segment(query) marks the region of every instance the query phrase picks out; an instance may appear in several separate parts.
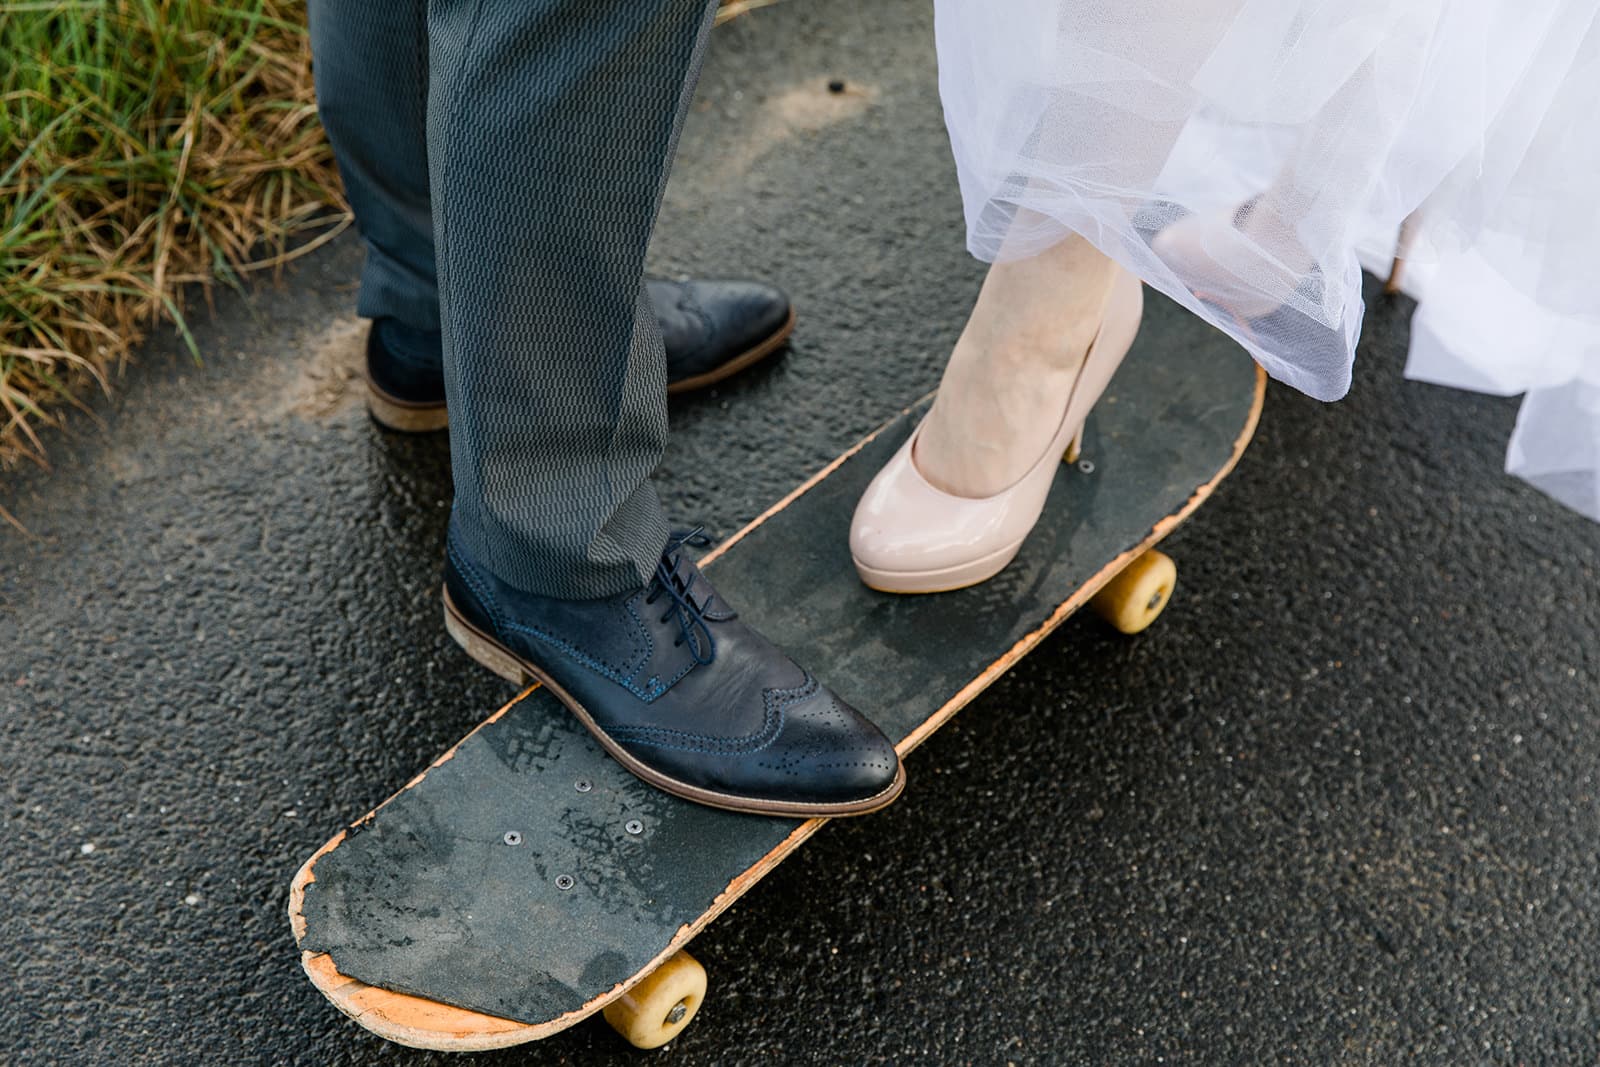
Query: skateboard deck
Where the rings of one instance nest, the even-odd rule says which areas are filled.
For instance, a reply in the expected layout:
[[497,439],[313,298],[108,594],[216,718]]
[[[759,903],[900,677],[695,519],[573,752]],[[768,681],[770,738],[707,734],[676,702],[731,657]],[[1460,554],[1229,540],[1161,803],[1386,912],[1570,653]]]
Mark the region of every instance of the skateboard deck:
[[[303,865],[292,884],[289,911],[305,969],[315,985],[342,1010],[379,1035],[415,1047],[462,1051],[500,1047],[549,1036],[602,1009],[619,1030],[644,1020],[645,1038],[624,1032],[635,1044],[659,1043],[689,1021],[705,987],[684,984],[686,942],[826,823],[718,811],[661,793],[621,769],[554,698],[534,687],[522,692],[383,804],[329,841]],[[1151,578],[1152,547],[1198,507],[1234,465],[1254,430],[1264,395],[1265,375],[1221,334],[1176,322],[1167,306],[1164,328],[1150,322],[1089,419],[1079,461],[1063,464],[1042,517],[1012,565],[985,584],[951,593],[894,597],[862,586],[848,555],[847,533],[856,499],[921,417],[926,401],[901,414],[841,456],[702,559],[710,579],[743,616],[880,725],[904,756],[1091,598],[1153,618],[1172,588],[1171,576]],[[917,789],[916,761],[910,761],[909,789]]]

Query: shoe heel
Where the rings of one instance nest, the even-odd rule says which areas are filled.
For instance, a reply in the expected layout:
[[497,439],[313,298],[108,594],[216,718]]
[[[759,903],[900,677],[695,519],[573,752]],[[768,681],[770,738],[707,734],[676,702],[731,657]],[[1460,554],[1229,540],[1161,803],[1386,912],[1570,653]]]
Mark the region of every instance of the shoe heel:
[[1092,399],[1063,455],[1063,462],[1075,463],[1080,459],[1082,442],[1089,412],[1101,396],[1132,345],[1140,326],[1143,308],[1143,288],[1137,277],[1121,271],[1108,298],[1100,329],[1086,356],[1075,391],[1083,385],[1084,378],[1093,375]]
[[1084,429],[1081,425],[1069,443],[1063,455],[1063,462],[1070,464],[1077,462],[1080,457]]
[[455,614],[447,603],[444,610],[446,630],[449,634],[473,660],[505,679],[519,686],[529,684],[534,680],[514,657],[479,634]]
[[448,411],[444,405],[425,406],[407,405],[390,399],[369,382],[367,389],[367,406],[371,418],[386,429],[403,433],[426,433],[446,429],[448,425]]

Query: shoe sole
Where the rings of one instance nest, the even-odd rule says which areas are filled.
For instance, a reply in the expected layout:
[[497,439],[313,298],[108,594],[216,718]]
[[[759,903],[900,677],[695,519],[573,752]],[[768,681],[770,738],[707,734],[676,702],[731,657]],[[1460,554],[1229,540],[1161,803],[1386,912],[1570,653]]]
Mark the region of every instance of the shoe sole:
[[447,405],[440,403],[419,403],[405,401],[386,393],[373,383],[369,378],[367,382],[367,407],[373,420],[389,430],[406,433],[425,433],[445,429],[448,424]]
[[[442,430],[448,427],[448,413],[446,404],[408,402],[383,391],[367,378],[367,406],[372,419],[389,430],[406,433],[424,433]],[[776,331],[746,351],[708,372],[670,384],[667,390],[669,396],[700,390],[719,383],[764,359],[784,345],[792,334],[797,320],[797,312],[791,307],[788,317]]]
[[610,738],[582,705],[534,664],[526,661],[469,622],[454,605],[446,588],[443,594],[445,625],[449,634],[473,660],[518,686],[538,682],[571,711],[612,757],[640,779],[664,791],[704,805],[741,813],[807,818],[863,815],[880,810],[895,800],[905,788],[906,776],[904,764],[900,762],[894,782],[881,793],[861,800],[839,803],[815,803],[772,801],[720,793],[683,782],[648,767]]
[[877,591],[894,594],[929,594],[955,591],[982,583],[1002,571],[1015,557],[1024,542],[1020,540],[979,559],[945,568],[915,571],[895,571],[879,569],[868,566],[852,555],[852,559],[862,583]]

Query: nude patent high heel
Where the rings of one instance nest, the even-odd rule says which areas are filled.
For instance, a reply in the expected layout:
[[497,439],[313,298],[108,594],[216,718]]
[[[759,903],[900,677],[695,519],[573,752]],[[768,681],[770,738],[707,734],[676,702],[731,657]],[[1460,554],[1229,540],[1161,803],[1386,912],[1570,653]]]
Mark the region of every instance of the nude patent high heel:
[[1142,312],[1142,288],[1137,278],[1119,268],[1097,334],[1086,355],[1049,448],[1015,484],[989,497],[977,498],[957,496],[934,487],[918,470],[913,453],[925,423],[921,423],[869,486],[857,506],[850,533],[851,554],[862,581],[872,588],[893,593],[925,593],[951,590],[980,583],[1002,570],[1014,557],[1041,514],[1059,462],[1076,460],[1086,418],[1134,341]]

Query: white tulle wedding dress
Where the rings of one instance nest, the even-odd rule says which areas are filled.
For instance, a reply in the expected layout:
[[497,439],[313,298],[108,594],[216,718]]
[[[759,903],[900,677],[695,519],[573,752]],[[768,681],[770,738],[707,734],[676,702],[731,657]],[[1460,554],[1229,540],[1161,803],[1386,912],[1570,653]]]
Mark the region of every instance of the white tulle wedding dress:
[[1600,282],[1594,269],[1600,238],[1600,1],[1574,0],[936,0],[941,92],[965,204],[970,249],[984,260],[1030,255],[1075,230],[1154,287],[1237,338],[1276,378],[1323,400],[1348,391],[1362,311],[1360,262],[1385,270],[1403,220],[1413,220],[1406,284],[1420,300],[1407,371],[1415,379],[1525,397],[1507,457],[1508,468],[1574,508],[1600,520]]

